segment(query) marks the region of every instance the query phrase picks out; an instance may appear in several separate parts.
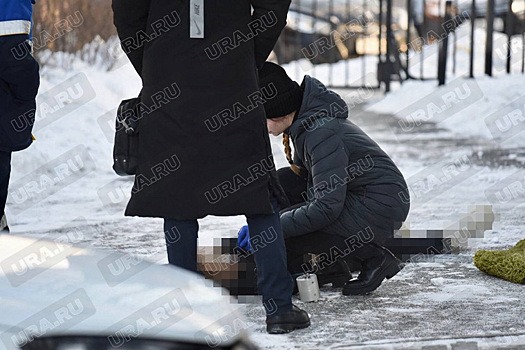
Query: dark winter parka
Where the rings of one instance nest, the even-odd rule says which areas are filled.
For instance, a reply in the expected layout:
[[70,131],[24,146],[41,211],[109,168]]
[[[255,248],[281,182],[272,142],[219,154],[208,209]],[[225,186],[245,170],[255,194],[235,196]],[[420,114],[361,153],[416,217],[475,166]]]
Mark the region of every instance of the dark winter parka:
[[281,219],[285,238],[296,236],[318,231],[340,235],[346,237],[363,234],[362,238],[373,238],[376,242],[380,242],[391,235],[407,217],[409,209],[409,197],[406,183],[398,168],[383,150],[366,134],[348,119],[348,106],[336,93],[329,90],[319,81],[307,75],[302,84],[304,92],[303,102],[295,120],[287,131],[290,135],[295,149],[294,161],[309,172],[308,182],[307,203],[299,208],[283,213]]
[[290,0],[206,0],[202,2],[185,0],[113,0],[115,22],[123,48],[143,81],[141,116],[139,130],[140,147],[139,166],[126,215],[158,217],[177,219],[194,219],[210,215],[267,214],[272,212],[269,193],[270,173],[274,168],[263,106],[264,97],[258,90],[257,68],[263,65],[286,22]]

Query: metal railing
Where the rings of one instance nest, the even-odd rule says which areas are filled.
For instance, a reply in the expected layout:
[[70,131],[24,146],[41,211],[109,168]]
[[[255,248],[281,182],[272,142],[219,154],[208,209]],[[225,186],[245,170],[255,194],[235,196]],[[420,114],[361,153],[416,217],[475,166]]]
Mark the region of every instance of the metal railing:
[[[397,81],[401,83],[406,79],[436,80],[441,84],[445,84],[447,74],[473,77],[485,74],[490,76],[496,73],[523,73],[525,69],[525,0],[450,0],[293,0],[288,17],[288,23],[275,49],[276,59],[281,64],[289,64],[296,80],[307,74],[318,78],[332,88],[383,88],[387,93],[391,88],[392,82]],[[486,46],[482,51],[479,46]]]

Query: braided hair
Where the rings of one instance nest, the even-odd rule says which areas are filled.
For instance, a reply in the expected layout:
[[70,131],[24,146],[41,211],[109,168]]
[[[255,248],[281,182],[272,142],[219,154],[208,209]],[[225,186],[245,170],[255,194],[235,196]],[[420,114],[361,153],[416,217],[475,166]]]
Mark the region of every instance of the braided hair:
[[283,143],[286,157],[290,165],[291,169],[297,176],[301,175],[300,167],[298,165],[294,164],[292,157],[290,143],[290,139],[289,135],[285,134],[283,134]]

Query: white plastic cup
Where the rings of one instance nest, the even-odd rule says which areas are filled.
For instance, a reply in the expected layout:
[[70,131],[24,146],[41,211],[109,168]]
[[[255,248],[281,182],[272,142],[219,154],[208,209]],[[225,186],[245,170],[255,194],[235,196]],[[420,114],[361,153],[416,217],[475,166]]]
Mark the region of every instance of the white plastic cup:
[[317,277],[315,274],[306,274],[298,277],[296,279],[297,284],[301,301],[306,302],[315,302],[319,300],[320,293],[319,288]]

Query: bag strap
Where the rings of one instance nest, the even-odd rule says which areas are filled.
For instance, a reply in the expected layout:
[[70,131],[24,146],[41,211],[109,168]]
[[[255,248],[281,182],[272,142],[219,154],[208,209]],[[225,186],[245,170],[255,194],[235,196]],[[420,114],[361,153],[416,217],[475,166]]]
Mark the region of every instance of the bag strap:
[[124,127],[126,134],[133,134],[135,131],[135,129],[129,124],[124,116],[124,108],[127,104],[123,102],[123,103],[120,104],[119,109],[117,113],[117,119],[120,124]]

